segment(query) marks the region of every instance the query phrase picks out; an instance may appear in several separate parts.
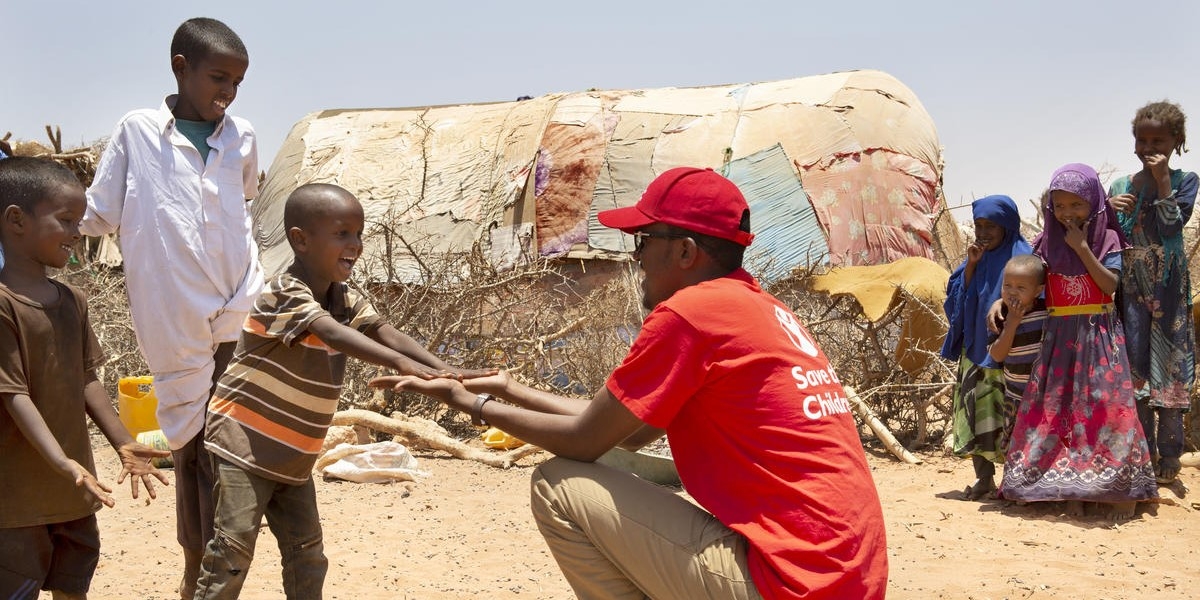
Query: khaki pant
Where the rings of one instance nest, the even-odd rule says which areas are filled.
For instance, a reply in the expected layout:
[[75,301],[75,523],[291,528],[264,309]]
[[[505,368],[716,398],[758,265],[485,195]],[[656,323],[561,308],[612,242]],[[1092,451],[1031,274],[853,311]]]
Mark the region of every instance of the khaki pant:
[[216,475],[214,535],[204,551],[194,600],[214,600],[235,599],[239,597],[250,567],[264,516],[279,546],[284,596],[290,600],[320,600],[323,596],[323,585],[328,569],[328,561],[323,552],[323,537],[315,491],[315,483],[311,477],[303,484],[291,485],[273,481],[246,471],[214,455],[212,459]]
[[747,541],[707,512],[672,491],[603,465],[556,458],[543,463],[533,474],[531,505],[535,521],[569,584],[580,599],[731,600],[751,600],[761,598],[750,578],[746,562]]

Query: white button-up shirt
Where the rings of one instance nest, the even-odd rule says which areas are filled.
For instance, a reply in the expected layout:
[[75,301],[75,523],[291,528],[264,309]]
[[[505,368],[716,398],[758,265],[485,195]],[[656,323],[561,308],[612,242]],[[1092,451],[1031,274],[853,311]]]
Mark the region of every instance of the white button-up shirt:
[[159,109],[135,110],[122,117],[103,153],[92,185],[87,192],[88,207],[79,230],[93,236],[118,232],[133,323],[138,345],[154,378],[158,422],[173,449],[179,449],[201,431],[214,369],[214,353],[218,343],[235,341],[263,282],[248,204],[258,193],[257,139],[248,121],[226,114],[207,141],[211,148],[206,164],[197,150],[177,128],[171,110],[177,97],[168,95]]

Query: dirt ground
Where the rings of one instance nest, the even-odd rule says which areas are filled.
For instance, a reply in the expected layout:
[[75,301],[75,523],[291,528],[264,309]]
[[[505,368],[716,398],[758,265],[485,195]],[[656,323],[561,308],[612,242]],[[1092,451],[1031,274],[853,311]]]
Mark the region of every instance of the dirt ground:
[[[922,465],[905,465],[880,452],[867,452],[883,503],[889,539],[890,573],[889,599],[1179,599],[1200,597],[1200,502],[1200,493],[1186,493],[1185,488],[1200,490],[1200,469],[1185,466],[1179,486],[1159,489],[1167,503],[1140,505],[1136,519],[1116,526],[1101,517],[1067,518],[1055,504],[1020,506],[1001,501],[967,502],[955,498],[971,478],[971,462],[924,453]],[[536,530],[528,511],[527,487],[530,469],[547,455],[535,454],[508,471],[418,450],[419,466],[432,475],[414,484],[362,484],[318,480],[317,490],[330,566],[324,597],[332,599],[374,598],[440,600],[486,598],[492,600],[561,599],[573,597]],[[103,550],[90,598],[171,599],[179,571],[180,554],[173,537],[174,491],[166,488],[155,502],[132,501],[127,487],[116,490],[117,506],[99,513]],[[276,543],[265,526],[242,598],[282,599]],[[115,483],[116,457],[101,439],[94,440],[101,481]]]

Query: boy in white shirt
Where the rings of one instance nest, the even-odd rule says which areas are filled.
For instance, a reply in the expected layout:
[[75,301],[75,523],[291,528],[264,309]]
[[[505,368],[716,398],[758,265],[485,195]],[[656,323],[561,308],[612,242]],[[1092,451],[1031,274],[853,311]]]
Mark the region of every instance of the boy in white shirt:
[[171,44],[171,65],[179,93],[167,96],[160,108],[134,110],[121,118],[101,158],[93,184],[87,192],[87,210],[79,230],[89,236],[118,232],[133,323],[139,347],[152,374],[158,400],[157,419],[172,449],[176,477],[177,535],[186,562],[179,597],[192,598],[204,548],[213,531],[212,463],[202,444],[206,404],[234,349],[239,331],[264,281],[252,232],[248,201],[257,195],[258,169],[255,134],[248,121],[226,114],[248,67],[248,53],[241,39],[227,25],[213,19],[193,18],[178,26]]

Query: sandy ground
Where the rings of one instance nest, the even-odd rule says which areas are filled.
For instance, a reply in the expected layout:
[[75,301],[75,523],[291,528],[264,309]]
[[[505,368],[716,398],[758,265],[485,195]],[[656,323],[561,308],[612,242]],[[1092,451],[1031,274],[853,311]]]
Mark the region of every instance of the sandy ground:
[[[891,566],[889,599],[1127,599],[1132,598],[1179,599],[1200,597],[1200,502],[1200,493],[1187,494],[1184,486],[1200,491],[1200,469],[1184,467],[1180,486],[1159,489],[1167,504],[1140,505],[1136,519],[1116,526],[1101,517],[1068,518],[1053,504],[1021,506],[997,500],[979,503],[957,500],[957,494],[971,479],[970,461],[924,453],[922,465],[906,465],[874,451],[868,453],[886,515]],[[432,475],[414,484],[361,484],[319,480],[317,486],[330,570],[325,588],[325,598],[466,599],[560,599],[573,597],[537,532],[528,511],[527,489],[530,466],[544,459],[545,454],[531,455],[509,471],[434,453],[416,452],[421,467]],[[117,489],[118,506],[99,513],[104,548],[90,598],[172,599],[180,562],[173,526],[173,490],[164,490],[153,503],[130,500],[128,488]],[[243,599],[282,599],[276,543],[264,526]],[[100,439],[95,447],[102,482],[115,482],[115,455]]]

